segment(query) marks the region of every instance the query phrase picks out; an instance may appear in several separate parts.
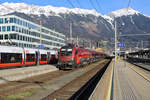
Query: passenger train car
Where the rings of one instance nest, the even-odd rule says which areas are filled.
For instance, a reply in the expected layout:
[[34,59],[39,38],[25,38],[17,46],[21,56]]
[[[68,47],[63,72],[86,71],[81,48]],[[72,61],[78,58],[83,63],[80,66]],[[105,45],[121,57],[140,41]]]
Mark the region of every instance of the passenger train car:
[[69,44],[69,45],[64,46],[60,49],[59,53],[58,62],[58,66],[56,66],[60,69],[70,69],[82,66],[86,64],[89,64],[99,60],[105,58],[107,55],[103,53],[91,50],[79,47]]
[[[15,47],[11,46],[0,46],[0,67],[4,67],[19,66],[23,66],[34,65],[43,64],[52,63],[52,58],[53,60],[52,56],[57,54],[57,53],[51,50],[34,49],[28,48]],[[57,60],[56,58],[55,60]]]

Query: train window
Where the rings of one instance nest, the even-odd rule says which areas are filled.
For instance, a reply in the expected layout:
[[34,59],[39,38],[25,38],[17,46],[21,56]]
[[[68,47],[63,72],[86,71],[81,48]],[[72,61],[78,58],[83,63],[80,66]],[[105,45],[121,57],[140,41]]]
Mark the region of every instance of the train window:
[[35,54],[26,54],[26,62],[31,62],[35,61]]
[[20,62],[21,64],[22,60],[22,54],[20,53],[1,53],[1,59],[2,57],[1,62],[2,63],[15,63]]
[[41,54],[41,61],[46,61],[47,59],[47,55],[45,54]]
[[67,55],[65,56],[71,56],[72,54],[72,49],[67,49],[67,54],[66,52]]
[[79,54],[78,53],[78,50],[76,50],[75,55]]
[[71,56],[72,54],[72,49],[61,49],[61,56]]

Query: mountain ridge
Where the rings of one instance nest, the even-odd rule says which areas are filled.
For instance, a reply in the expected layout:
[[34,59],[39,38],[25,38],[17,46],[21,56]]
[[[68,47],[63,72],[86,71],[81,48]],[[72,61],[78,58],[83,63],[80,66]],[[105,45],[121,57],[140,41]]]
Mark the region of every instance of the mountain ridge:
[[[114,21],[117,21],[117,25],[118,33],[127,34],[141,34],[146,33],[144,34],[150,33],[150,28],[149,30],[150,24],[150,17],[143,14],[131,8],[130,7],[127,11],[127,8],[122,9],[115,11],[112,12],[106,15],[102,15],[97,12],[98,14],[94,13],[96,12],[92,10],[84,10],[85,12],[85,14],[83,14],[84,13],[82,9],[80,9],[79,10],[78,8],[78,12],[72,12],[75,10],[77,11],[76,9],[70,10],[66,10],[66,13],[62,11],[60,11],[64,13],[56,13],[49,9],[45,9],[45,11],[41,12],[39,12],[40,6],[39,9],[35,9],[34,6],[35,5],[29,5],[29,8],[27,4],[24,5],[26,6],[21,6],[21,3],[16,3],[19,5],[17,6],[16,7],[14,2],[12,7],[11,5],[12,9],[15,5],[16,9],[11,11],[11,10],[7,8],[8,4],[10,7],[9,3],[2,3],[4,4],[0,5],[0,11],[1,9],[0,15],[8,13],[10,14],[14,14],[39,24],[40,21],[38,20],[42,20],[42,25],[49,28],[65,34],[67,38],[68,36],[69,38],[70,27],[70,23],[72,23],[72,27],[73,37],[77,37],[77,36],[82,38],[94,40],[94,41],[101,40],[112,42],[114,38]],[[139,38],[136,39],[135,37],[130,39],[133,40],[138,40]],[[31,9],[31,6],[34,8],[34,9]],[[81,12],[80,10],[82,10],[82,13],[78,13]],[[66,8],[64,9],[68,9],[70,8]],[[141,35],[140,40],[142,37]],[[6,6],[1,6],[4,5]]]

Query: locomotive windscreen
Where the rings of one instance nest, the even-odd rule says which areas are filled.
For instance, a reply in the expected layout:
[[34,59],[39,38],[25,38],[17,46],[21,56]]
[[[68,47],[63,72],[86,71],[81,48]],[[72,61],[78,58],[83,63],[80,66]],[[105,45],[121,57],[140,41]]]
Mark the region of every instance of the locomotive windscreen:
[[72,52],[73,48],[72,46],[65,46],[61,48],[61,56],[72,56]]

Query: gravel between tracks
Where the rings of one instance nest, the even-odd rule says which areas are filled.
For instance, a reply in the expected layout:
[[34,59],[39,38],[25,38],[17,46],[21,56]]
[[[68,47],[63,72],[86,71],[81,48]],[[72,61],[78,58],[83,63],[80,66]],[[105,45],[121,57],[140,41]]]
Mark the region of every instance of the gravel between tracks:
[[[77,77],[73,80],[58,90],[49,95],[48,97],[43,99],[44,100],[67,100],[82,87],[95,75],[97,75],[95,74],[104,68],[104,66],[109,62],[107,61],[105,62],[104,62],[95,66],[95,67],[87,71],[81,75]],[[83,99],[88,98],[87,96],[85,97],[80,97],[77,99],[81,98]],[[71,100],[73,99],[73,100],[77,97],[73,98],[75,97],[71,98]],[[88,95],[87,93],[86,95]]]
[[15,96],[20,93],[30,92],[32,94],[29,96],[23,96],[15,99],[35,100],[39,100],[44,97],[48,95],[50,93],[60,88],[66,84],[67,83],[84,73],[86,72],[98,64],[99,64],[105,61],[106,60],[102,60],[102,61],[89,65],[86,67],[81,68],[67,71],[56,71],[49,73],[44,74],[36,76],[22,80],[18,81],[14,81],[10,82],[7,84],[0,85],[0,97],[6,99],[10,96]]

